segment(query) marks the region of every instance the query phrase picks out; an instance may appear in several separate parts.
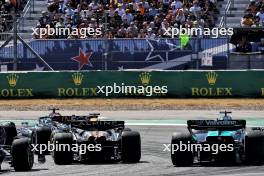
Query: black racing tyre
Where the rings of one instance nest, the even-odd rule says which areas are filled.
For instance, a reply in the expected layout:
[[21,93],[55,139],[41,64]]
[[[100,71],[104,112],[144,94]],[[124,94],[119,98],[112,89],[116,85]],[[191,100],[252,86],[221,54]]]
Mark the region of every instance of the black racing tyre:
[[[36,129],[35,129],[33,133],[33,143],[37,145],[38,144],[39,144],[38,146],[42,144],[47,145],[48,145],[48,141],[50,141],[51,135],[51,128],[49,127],[40,127]],[[49,154],[49,152],[47,149],[45,152],[44,150],[42,154]],[[36,154],[40,154],[39,151],[35,151]]]
[[180,143],[185,144],[191,143],[191,136],[190,132],[185,132],[181,133],[173,133],[171,143],[171,158],[173,165],[178,166],[191,166],[193,163],[193,155],[192,151],[183,151],[177,150],[176,152],[176,146],[180,147]]
[[15,171],[28,171],[32,169],[34,161],[34,155],[32,150],[31,141],[29,138],[22,138],[18,139],[15,139],[12,144],[11,148],[12,160],[13,161],[12,163],[14,167]]
[[17,132],[15,124],[13,122],[9,122],[7,123],[2,125],[3,129],[4,128],[6,136],[5,145],[11,145],[14,139],[17,135]]
[[121,141],[121,147],[122,155],[121,153],[122,159],[122,161],[126,163],[135,163],[140,161],[141,155],[141,140],[139,132],[133,131],[123,131]]
[[246,164],[251,165],[259,165],[264,164],[264,136],[263,132],[259,131],[257,131],[249,130],[245,138],[245,148]]
[[[68,146],[64,148],[67,150],[56,150],[56,148],[53,152],[53,157],[55,164],[61,165],[65,165],[72,164],[73,160],[73,152],[71,148],[73,143],[73,137],[71,133],[55,133],[53,137],[53,143],[58,146],[58,145],[62,146],[61,144],[67,144],[63,146],[67,146],[66,145]],[[59,147],[62,149],[65,147]]]
[[0,145],[5,145],[6,141],[6,135],[4,127],[0,125]]

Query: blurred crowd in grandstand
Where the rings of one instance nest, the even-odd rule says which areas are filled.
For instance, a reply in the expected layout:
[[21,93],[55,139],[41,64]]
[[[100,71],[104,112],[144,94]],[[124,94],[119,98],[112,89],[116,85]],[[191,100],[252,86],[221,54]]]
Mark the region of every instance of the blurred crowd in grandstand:
[[[241,27],[247,27],[245,28],[252,27],[256,28],[260,27],[264,27],[264,0],[249,0],[249,3],[245,10],[245,15],[242,17],[241,22]],[[260,43],[255,41],[249,37],[247,38],[244,36],[239,42],[236,48],[236,51],[239,52],[247,53],[252,52],[259,52],[263,54],[264,52],[264,38],[261,39]],[[250,42],[250,40],[252,40],[255,42]],[[258,47],[253,47],[253,46],[257,46]],[[252,37],[255,38],[257,37]]]
[[241,26],[244,27],[264,27],[264,0],[250,0],[250,2],[245,10],[246,12],[246,13],[242,19],[241,22]]
[[0,0],[0,32],[10,31],[12,29],[13,19],[13,15],[16,14],[17,14],[21,11],[22,11],[27,1],[25,0]]
[[236,46],[235,52],[245,53],[258,52],[261,54],[264,54],[264,38],[262,38],[261,37],[260,42],[250,42],[250,39],[245,36],[242,36],[241,40],[239,40],[237,45]]
[[[43,38],[98,38],[102,37],[107,38],[146,38],[165,37],[164,32],[170,27],[179,28],[180,26],[185,27],[205,27],[210,28],[215,27],[218,13],[217,4],[217,0],[48,0],[47,11],[43,11],[42,15],[36,28],[67,28],[71,29],[90,28],[102,28],[102,34],[90,36],[74,35],[59,36],[55,35],[46,36]],[[35,36],[35,38],[39,38],[41,36]]]

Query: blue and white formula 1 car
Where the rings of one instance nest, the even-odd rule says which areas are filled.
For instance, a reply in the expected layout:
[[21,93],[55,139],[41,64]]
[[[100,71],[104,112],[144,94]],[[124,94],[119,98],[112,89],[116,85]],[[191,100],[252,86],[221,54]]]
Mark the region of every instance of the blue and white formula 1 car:
[[187,120],[187,130],[183,132],[179,133],[177,132],[173,134],[171,142],[171,157],[173,165],[178,166],[188,166],[192,165],[195,161],[201,163],[210,163],[230,165],[235,164],[240,164],[242,163],[252,165],[258,165],[264,163],[264,136],[263,129],[259,127],[251,128],[246,128],[246,120],[233,120],[229,114],[232,112],[228,112],[219,112],[224,115],[222,118],[215,120]]

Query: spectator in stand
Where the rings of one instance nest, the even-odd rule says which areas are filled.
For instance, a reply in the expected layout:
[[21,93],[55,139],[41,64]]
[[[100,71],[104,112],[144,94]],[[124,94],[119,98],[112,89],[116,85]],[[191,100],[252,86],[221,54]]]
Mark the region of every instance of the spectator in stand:
[[247,40],[245,36],[243,36],[241,41],[239,41],[239,43],[236,49],[236,52],[240,52],[245,53],[252,52],[252,46]]
[[47,24],[50,22],[50,17],[49,17],[47,12],[46,11],[42,11],[42,15],[40,19],[39,18],[39,23],[41,28],[44,28],[46,25]]
[[119,13],[118,14],[121,18],[125,13],[125,11],[122,5],[123,4],[118,4],[118,8],[114,11]]
[[182,9],[183,5],[183,3],[179,0],[175,0],[171,3],[171,7],[174,11],[174,12],[180,9]]
[[259,10],[261,7],[264,7],[264,0],[258,0],[256,4]]
[[161,24],[162,29],[165,31],[170,27],[169,24],[170,23],[166,20],[168,19],[164,19],[162,23]]
[[260,10],[256,15],[258,18],[259,16],[261,26],[264,26],[264,7],[260,9]]
[[112,39],[113,37],[113,35],[112,30],[106,30],[105,38]]
[[26,1],[17,1],[17,3],[13,2],[15,1],[5,0],[1,0],[0,3],[0,32],[3,32],[11,30],[13,26],[13,13],[14,13],[18,14],[22,9],[23,11],[24,4],[25,6]]
[[143,29],[140,29],[140,31],[138,35],[138,38],[146,38],[146,34]]
[[156,37],[156,36],[153,32],[151,28],[149,28],[146,35],[146,38],[151,39],[155,39]]
[[107,12],[109,17],[113,17],[115,13],[115,8],[114,10],[113,6],[109,6],[109,10],[105,11]]
[[241,26],[244,27],[251,27],[254,23],[253,19],[253,15],[249,14],[248,14],[244,16],[241,21]]
[[193,15],[197,17],[201,12],[202,9],[201,8],[198,4],[198,1],[196,0],[193,2],[193,5],[190,9],[190,11]]
[[119,28],[119,25],[122,24],[122,20],[121,16],[119,16],[117,11],[116,10],[114,15],[110,20],[110,26],[111,26],[116,29]]
[[126,9],[125,14],[122,15],[122,21],[126,21],[127,23],[131,23],[133,20],[133,15],[131,14],[129,9]]
[[129,27],[127,28],[128,38],[134,38],[138,36],[138,29],[134,22],[131,22]]
[[[155,16],[158,14],[159,10],[158,9],[154,7],[150,7],[149,10],[149,12],[147,18],[148,21],[153,21]],[[144,18],[143,15],[142,17]]]
[[213,4],[210,0],[206,0],[204,4],[203,5],[203,13],[202,15],[204,16],[203,19],[209,19],[207,20],[208,22],[210,27],[214,27],[215,21],[216,19],[214,18],[214,14],[216,10],[213,5]]
[[186,18],[184,14],[182,9],[178,9],[176,13],[176,17],[175,21],[177,24],[179,26],[184,24],[186,20]]
[[255,0],[250,0],[250,4],[248,6],[246,10],[247,12],[253,15],[256,15],[258,8],[256,4]]
[[121,27],[118,31],[116,37],[119,38],[126,38],[127,36],[127,29],[125,28],[123,24],[121,24]]
[[188,28],[192,28],[193,27],[193,23],[195,20],[195,16],[191,15],[188,15],[186,22],[184,26],[184,27]]
[[261,26],[260,22],[260,18],[257,16],[255,16],[254,19],[254,25],[251,27],[260,27]]
[[259,27],[264,26],[264,0],[250,0],[250,2],[246,9],[246,14],[241,21],[241,26],[244,27]]

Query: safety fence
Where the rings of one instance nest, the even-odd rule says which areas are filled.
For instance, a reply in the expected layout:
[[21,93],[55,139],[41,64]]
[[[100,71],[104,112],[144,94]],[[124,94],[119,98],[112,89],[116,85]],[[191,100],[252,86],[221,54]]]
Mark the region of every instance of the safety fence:
[[[252,43],[252,52],[243,53],[241,52],[235,52],[235,44],[240,40],[236,37],[232,37],[232,41],[229,37],[215,38],[204,38],[194,37],[189,39],[188,45],[183,48],[180,43],[180,39],[176,38],[148,39],[95,39],[71,40],[61,39],[39,40],[30,39],[23,41],[29,45],[27,46],[19,40],[16,48],[12,39],[5,47],[0,48],[0,64],[5,68],[0,71],[14,70],[13,65],[15,61],[18,65],[16,70],[23,71],[30,71],[34,70],[41,71],[51,70],[50,68],[61,71],[68,70],[127,70],[131,69],[150,70],[219,70],[254,69],[264,69],[264,55],[258,50],[259,46],[259,42]],[[3,33],[0,36],[7,38],[12,37],[12,34]],[[75,59],[84,59],[83,64]],[[20,33],[21,39],[26,34]],[[0,45],[6,41],[2,40]],[[79,57],[83,54],[84,58]],[[43,64],[44,60],[47,64]]]
[[[76,40],[33,40],[27,42],[34,51],[41,57],[55,70],[110,70],[131,69],[162,69],[166,70],[171,69],[175,70],[184,68],[184,64],[189,64],[192,62],[196,62],[204,57],[212,61],[216,57],[224,58],[226,63],[229,49],[228,38],[219,38],[215,39],[209,38],[190,38],[188,46],[181,48],[179,39],[175,38],[176,39],[98,39]],[[24,45],[18,41],[17,49],[14,53],[14,46],[8,45],[0,50],[0,58],[1,62],[12,62],[16,54],[18,61],[18,70],[34,70],[37,66],[42,67],[35,55]],[[89,63],[80,68],[79,63],[72,59],[80,54],[82,52],[89,56]],[[192,67],[194,69],[199,69],[195,63]],[[10,63],[10,68],[12,68],[12,63]]]

